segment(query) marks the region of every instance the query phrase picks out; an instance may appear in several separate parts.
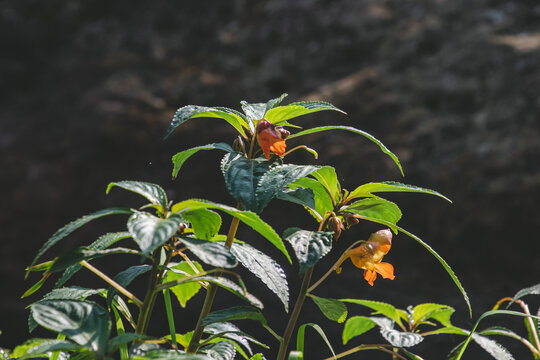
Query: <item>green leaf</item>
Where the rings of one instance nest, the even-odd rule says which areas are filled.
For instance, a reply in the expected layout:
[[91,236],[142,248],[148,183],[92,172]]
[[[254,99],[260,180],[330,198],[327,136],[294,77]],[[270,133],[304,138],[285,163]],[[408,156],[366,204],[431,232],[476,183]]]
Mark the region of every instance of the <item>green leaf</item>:
[[430,319],[434,319],[440,323],[444,326],[452,326],[450,319],[451,316],[455,310],[452,307],[445,305],[430,303],[426,303],[424,304],[420,304],[414,307],[413,312],[413,320],[415,324],[420,323],[426,321]]
[[342,336],[343,340],[343,344],[347,344],[350,339],[357,336],[361,335],[370,330],[377,324],[368,317],[360,316],[355,316],[350,318],[349,318],[345,324]]
[[104,354],[111,328],[111,322],[107,311],[100,306],[94,303],[85,301],[65,300],[45,300],[31,305],[31,309],[34,319],[42,326],[50,330],[58,332],[64,335],[82,346],[87,347],[100,354]]
[[279,105],[288,95],[287,93],[284,93],[279,96],[279,97],[269,100],[266,104],[265,110],[265,114],[271,109],[272,109]]
[[81,227],[87,223],[91,221],[105,216],[117,214],[131,214],[132,210],[125,208],[107,208],[82,217],[78,219],[71,222],[60,229],[43,245],[34,259],[30,265],[30,266],[34,265],[37,261],[48,249],[61,240],[67,236],[75,230]]
[[160,206],[163,212],[167,209],[168,203],[167,196],[163,188],[158,185],[152,183],[137,181],[121,181],[117,182],[111,182],[106,189],[107,195],[113,187],[116,186],[134,192],[143,196],[150,201],[151,204]]
[[346,113],[331,104],[326,102],[318,101],[306,101],[304,102],[298,102],[292,103],[288,105],[275,107],[267,111],[265,115],[266,119],[276,125],[284,125],[287,121],[287,120],[303,115],[325,110],[331,110],[340,112],[344,114]]
[[324,186],[316,180],[308,178],[302,178],[289,185],[289,188],[294,189],[301,188],[308,189],[312,190],[314,197],[314,207],[308,207],[308,211],[314,216],[316,220],[321,221],[325,213],[334,209],[334,204],[328,192]]
[[234,242],[230,250],[231,252],[241,264],[254,274],[273,292],[277,295],[282,302],[288,313],[289,291],[285,273],[281,266],[270,257],[249,245],[249,244]]
[[221,216],[213,211],[205,209],[196,209],[198,210],[188,211],[182,214],[182,217],[186,220],[190,222],[193,228],[195,235],[198,239],[209,240],[218,233],[222,223]]
[[223,119],[233,126],[245,139],[246,137],[243,127],[247,127],[245,116],[239,112],[232,109],[221,107],[208,107],[192,105],[189,105],[179,108],[176,112],[168,129],[164,138],[167,138],[175,128],[182,124],[189,119],[205,117],[210,118],[219,118]]
[[472,339],[487,352],[491,355],[497,360],[515,360],[511,353],[506,349],[495,341],[475,333],[472,335]]
[[[118,273],[113,279],[117,283],[121,286],[125,288],[131,284],[131,282],[139,276],[147,272],[151,269],[151,266],[146,264],[140,265],[132,266]],[[111,286],[107,292],[107,303],[108,305],[112,304],[114,297],[117,293],[117,290]]]
[[[433,255],[441,264],[450,276],[460,291],[468,307],[470,316],[472,317],[472,310],[468,296],[459,280],[453,271],[443,258],[433,249],[430,246],[415,235],[409,232],[398,226],[396,227],[399,231],[407,235],[419,243]],[[391,224],[389,223],[386,225],[391,226]]]
[[424,336],[434,335],[445,334],[450,334],[463,335],[467,336],[468,332],[460,328],[453,326],[445,326],[447,327],[440,328],[432,331],[426,332],[423,333]]
[[237,200],[241,204],[243,209],[252,211],[257,213],[260,207],[258,201],[256,193],[257,187],[263,175],[271,168],[272,164],[263,158],[251,159],[245,158],[242,154],[233,152],[225,155],[222,164],[222,169],[227,189],[233,198]]
[[298,228],[289,228],[284,233],[283,238],[291,244],[294,250],[299,263],[300,273],[302,273],[313,266],[324,256],[331,250],[332,244],[332,232],[312,231],[303,230]]
[[377,317],[371,317],[371,320],[375,322],[380,328],[380,332],[383,337],[393,346],[401,348],[406,347],[411,347],[423,341],[423,336],[417,333],[409,332],[398,331],[393,328],[394,323],[391,319],[387,318]]
[[220,360],[233,360],[236,354],[235,346],[231,343],[226,341],[220,341],[222,342],[213,343],[209,345],[203,347],[199,350],[207,354],[211,359]]
[[181,351],[158,349],[160,350],[153,350],[146,352],[143,354],[137,354],[130,359],[132,360],[186,360],[216,360],[206,355],[200,354],[189,354]]
[[271,242],[274,246],[284,254],[291,263],[291,259],[281,239],[273,229],[271,226],[266,223],[257,215],[249,211],[243,211],[229,206],[211,202],[209,201],[198,199],[191,199],[178,203],[173,206],[171,211],[175,213],[182,213],[189,210],[189,211],[202,208],[209,209],[217,209],[237,218]]
[[[394,225],[401,219],[402,213],[398,206],[394,203],[381,198],[373,197],[375,198],[368,198],[357,201],[341,210],[360,216],[364,219],[375,222],[383,221]],[[396,232],[395,225],[392,229]]]
[[260,353],[258,353],[254,355],[248,360],[265,360],[264,356]]
[[176,154],[172,157],[172,161],[174,166],[172,174],[172,178],[176,178],[182,166],[185,162],[189,158],[193,155],[201,150],[212,150],[217,149],[222,150],[228,152],[232,152],[233,150],[229,144],[223,143],[212,143],[209,144],[192,148],[182,151]]
[[423,193],[437,196],[443,198],[449,202],[453,202],[443,195],[436,191],[432,190],[411,185],[404,184],[397,182],[387,182],[373,182],[364,184],[358,187],[348,195],[348,201],[358,197],[370,197],[373,193],[384,192],[410,192]]
[[217,267],[232,268],[238,264],[234,256],[228,248],[217,242],[201,240],[185,237],[181,237],[180,239],[190,251],[206,264]]
[[231,340],[241,345],[249,354],[251,356],[253,353],[249,343],[249,341],[253,341],[255,343],[262,344],[249,335],[243,332],[235,325],[229,322],[224,322],[222,323],[214,323],[209,325],[204,328],[204,332],[227,339]]
[[261,312],[257,308],[243,306],[239,306],[216,311],[212,312],[206,316],[203,320],[203,325],[206,326],[214,323],[248,319],[253,320],[260,322],[263,326],[267,325],[267,321]]
[[334,168],[330,166],[324,166],[319,169],[311,174],[317,181],[323,185],[331,196],[336,201],[340,198],[341,194],[341,188],[337,176],[336,172]]
[[299,351],[290,351],[287,359],[290,360],[304,360],[303,353]]
[[80,247],[75,249],[68,251],[56,258],[53,264],[49,270],[49,273],[53,273],[55,272],[62,271],[74,265],[79,263],[84,260],[90,260],[110,255],[119,254],[131,254],[140,255],[140,252],[132,249],[124,248],[117,248],[102,250],[97,250],[91,249],[87,247]]
[[166,219],[159,218],[145,212],[140,212],[136,211],[129,219],[127,225],[128,229],[136,243],[137,243],[144,254],[148,254],[169,240],[177,231],[182,220],[182,217],[176,214],[172,214]]
[[260,213],[269,202],[280,193],[286,187],[291,183],[310,174],[318,169],[318,167],[312,166],[305,166],[288,164],[274,167],[266,172],[261,178],[257,186],[255,195],[257,208],[255,209],[256,213]]
[[34,358],[41,357],[49,358],[49,353],[56,351],[76,351],[84,349],[82,346],[69,341],[61,340],[44,340],[46,339],[39,340],[33,339],[26,342],[25,341],[25,345],[17,346],[14,350],[12,354],[13,358],[20,359]]
[[[119,241],[127,238],[131,237],[130,232],[118,232],[116,233],[108,233],[98,238],[98,239],[88,246],[88,248],[96,250],[103,250],[109,247]],[[79,264],[74,264],[76,265],[71,266],[65,270],[60,279],[56,282],[55,287],[57,288],[62,286],[66,282],[76,273],[83,267]]]
[[336,322],[341,323],[345,321],[348,313],[346,305],[340,301],[336,299],[328,298],[323,298],[319,297],[309,294],[308,296],[312,299],[319,308],[324,315],[329,319]]
[[303,206],[314,211],[315,207],[314,192],[310,189],[299,188],[293,189],[295,190],[289,189],[284,189],[277,194],[276,198],[286,201],[292,202]]
[[539,295],[540,293],[540,284],[536,284],[536,285],[526,288],[523,289],[517,292],[514,296],[511,302],[507,305],[507,310],[516,300],[520,299],[525,296],[530,295]]
[[365,137],[379,146],[383,153],[384,153],[391,157],[394,162],[398,167],[402,175],[404,175],[401,165],[396,155],[389,150],[383,143],[370,134],[361,130],[352,127],[346,126],[324,126],[308,129],[291,135],[287,138],[289,139],[313,133],[330,130],[343,130],[350,131]]
[[337,359],[334,351],[329,341],[324,332],[320,326],[314,323],[307,323],[300,326],[297,333],[297,351],[301,352],[302,354],[304,351],[304,346],[305,328],[308,326],[312,327],[321,337],[323,339],[330,350],[335,360],[336,359]]
[[358,299],[339,299],[339,301],[349,303],[358,304],[369,308],[385,316],[390,319],[391,319],[400,324],[402,324],[398,309],[392,305],[387,303],[377,301]]
[[114,337],[109,340],[108,345],[108,353],[111,354],[117,351],[120,346],[137,340],[141,341],[154,339],[153,338],[145,335],[133,333],[124,333]]
[[[197,294],[201,286],[198,282],[188,282],[186,283],[182,283],[178,285],[171,288],[171,290],[174,294],[183,308],[185,308],[187,303],[191,298]],[[171,269],[178,270],[178,272],[171,271],[167,271],[163,282],[168,282],[183,278],[189,275],[195,275],[196,273],[194,269],[186,262],[182,262],[171,267]],[[202,267],[198,262],[194,261],[193,264],[198,270],[200,272],[204,271]]]
[[246,101],[241,101],[241,106],[248,120],[249,121],[254,122],[252,121],[257,121],[263,119],[266,111],[266,103],[249,103]]
[[415,354],[414,354],[403,348],[401,348],[400,351],[406,355],[409,359],[414,360],[424,360],[423,358]]

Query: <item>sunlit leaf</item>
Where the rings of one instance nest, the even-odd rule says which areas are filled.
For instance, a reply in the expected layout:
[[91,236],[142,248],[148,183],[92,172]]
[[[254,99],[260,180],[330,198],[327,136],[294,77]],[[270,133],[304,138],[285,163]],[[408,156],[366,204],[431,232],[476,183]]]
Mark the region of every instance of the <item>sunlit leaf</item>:
[[181,237],[180,239],[188,249],[202,261],[207,264],[215,267],[232,268],[237,265],[237,261],[235,257],[228,248],[219,243],[211,241],[201,240],[185,237]]
[[330,166],[324,166],[319,169],[311,174],[315,179],[325,187],[328,192],[334,199],[336,201],[339,199],[341,191],[340,183],[339,183],[336,172],[334,168]]
[[228,152],[232,152],[233,150],[229,144],[223,143],[213,143],[205,145],[195,147],[180,152],[176,154],[172,157],[172,161],[174,166],[172,174],[172,178],[176,178],[183,164],[193,155],[198,152],[202,150],[212,150],[216,149],[221,150]]
[[[182,283],[178,285],[171,288],[171,290],[178,300],[181,306],[185,309],[187,301],[197,294],[201,286],[198,282],[189,282],[185,283]],[[195,275],[196,273],[194,269],[186,262],[182,262],[171,267],[171,269],[178,270],[180,271],[176,272],[172,271],[167,271],[163,282],[168,282],[183,278],[189,275]],[[199,263],[195,261],[191,263],[197,268],[200,273],[204,270]]]
[[329,319],[336,322],[340,323],[344,322],[346,318],[348,313],[346,305],[342,302],[336,299],[318,297],[310,294],[309,296],[314,302],[325,316]]
[[400,324],[401,324],[401,318],[397,308],[390,304],[382,302],[370,300],[356,299],[338,299],[343,302],[348,303],[358,304],[369,308],[375,311]]
[[525,296],[530,295],[539,295],[540,293],[540,284],[536,284],[536,285],[526,288],[523,289],[517,292],[514,296],[512,300],[508,305],[507,308],[509,308],[516,300],[520,299]]
[[14,349],[12,355],[14,359],[40,358],[44,357],[49,359],[48,353],[59,351],[76,351],[83,350],[85,347],[70,341],[60,340],[47,340],[43,339],[43,340],[36,341],[34,340],[26,345],[20,346]]
[[315,207],[314,192],[310,189],[298,188],[295,189],[284,189],[276,195],[278,199],[295,203],[304,206],[314,212]]
[[233,360],[236,354],[236,350],[234,345],[229,342],[225,341],[221,341],[221,342],[209,344],[201,348],[200,351],[207,354],[211,359],[218,360]]
[[349,194],[347,198],[349,200],[360,197],[372,196],[373,193],[384,192],[410,192],[423,193],[437,196],[442,198],[450,202],[453,202],[443,195],[436,191],[432,190],[411,185],[404,184],[397,182],[370,182],[362,185],[358,187]]
[[139,334],[133,333],[124,333],[114,337],[109,340],[108,345],[108,353],[112,353],[116,352],[121,345],[133,342],[134,341],[138,340],[140,341],[153,339],[146,335]]
[[324,110],[333,110],[344,114],[346,113],[329,103],[320,101],[305,101],[303,102],[296,102],[288,105],[275,107],[267,111],[265,115],[266,119],[276,125],[283,125],[289,120],[296,117]]
[[81,247],[68,251],[56,258],[49,271],[51,273],[55,272],[62,271],[84,260],[88,261],[93,259],[111,255],[120,254],[129,254],[140,255],[139,251],[127,248],[116,248],[101,250],[96,250],[86,247]]
[[371,317],[371,319],[379,326],[381,335],[393,346],[400,347],[411,347],[423,341],[423,336],[417,333],[400,331],[393,328],[394,323],[391,319],[387,318],[383,318]]
[[343,344],[347,344],[348,341],[354,337],[361,335],[370,330],[376,326],[375,322],[368,317],[360,316],[356,316],[349,318],[345,324],[342,336]]
[[312,323],[307,323],[300,326],[297,333],[297,351],[301,352],[302,354],[304,351],[304,346],[305,330],[307,326],[309,326],[313,328],[321,337],[323,339],[327,346],[330,350],[335,360],[336,356],[332,346],[323,330],[322,329],[318,324]]
[[191,211],[187,211],[182,214],[183,218],[191,223],[195,236],[199,239],[208,240],[218,233],[222,223],[221,216],[213,211],[206,209],[198,209]]
[[324,256],[331,250],[332,244],[332,232],[312,231],[303,230],[298,228],[289,228],[284,233],[283,238],[291,244],[295,252],[300,268],[300,273],[304,272],[309,268],[313,266]]
[[207,333],[234,341],[243,346],[244,349],[252,356],[252,351],[249,342],[252,342],[261,346],[268,347],[251,336],[242,331],[235,325],[229,322],[223,322],[221,323],[215,323],[208,325],[204,327],[204,332]]
[[423,304],[420,304],[414,307],[413,314],[413,321],[417,323],[423,322],[432,319],[436,320],[444,326],[452,326],[450,319],[451,316],[455,310],[451,307],[447,305],[436,304],[432,303],[427,303]]
[[259,322],[263,325],[267,325],[267,321],[261,312],[257,308],[243,306],[239,306],[216,311],[212,312],[206,316],[203,320],[203,325],[207,326],[207,325],[220,322],[226,322],[236,320],[242,320],[247,319],[254,320]]
[[334,204],[331,197],[325,187],[315,179],[305,178],[301,178],[288,186],[292,189],[303,188],[312,190],[314,197],[314,208],[308,208],[311,214],[320,222],[325,213],[334,209]]
[[168,204],[167,196],[163,188],[158,185],[152,183],[137,181],[121,181],[117,182],[113,182],[108,185],[106,191],[107,195],[111,189],[115,186],[134,192],[143,196],[150,201],[151,204],[161,206],[162,209],[166,209]]
[[371,221],[378,222],[381,220],[395,225],[401,219],[402,213],[398,206],[394,203],[381,198],[373,197],[375,198],[368,198],[357,201],[351,204],[342,210],[359,216],[364,219]]
[[176,214],[171,214],[167,219],[162,219],[145,212],[135,212],[129,219],[127,225],[128,229],[136,243],[137,243],[144,254],[148,254],[169,240],[177,231],[182,220],[182,217]]

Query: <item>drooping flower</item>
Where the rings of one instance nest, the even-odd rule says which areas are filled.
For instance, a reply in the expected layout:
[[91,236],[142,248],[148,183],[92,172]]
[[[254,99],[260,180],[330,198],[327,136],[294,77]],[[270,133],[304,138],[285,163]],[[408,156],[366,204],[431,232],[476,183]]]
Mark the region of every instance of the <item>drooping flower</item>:
[[384,278],[393,280],[395,278],[393,266],[389,263],[381,262],[383,258],[389,251],[391,247],[392,234],[390,230],[386,229],[387,230],[380,230],[370,236],[368,240],[359,246],[349,250],[337,265],[336,270],[337,274],[341,272],[341,264],[348,258],[350,258],[354,265],[359,268],[364,269],[364,278],[372,287],[378,273]]
[[267,160],[271,159],[270,158],[270,150],[274,153],[279,156],[283,156],[285,152],[286,146],[285,139],[291,134],[280,126],[276,126],[270,122],[265,119],[263,119],[258,122],[256,129],[257,135],[257,140]]

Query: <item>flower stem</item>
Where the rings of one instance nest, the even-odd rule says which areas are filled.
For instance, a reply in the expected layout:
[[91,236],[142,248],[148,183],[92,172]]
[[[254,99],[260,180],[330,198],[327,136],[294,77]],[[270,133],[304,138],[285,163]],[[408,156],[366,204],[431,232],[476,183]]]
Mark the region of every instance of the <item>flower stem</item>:
[[136,331],[137,334],[145,334],[149,321],[155,298],[156,297],[155,288],[158,283],[159,272],[158,269],[159,269],[160,251],[156,250],[154,253],[152,266],[151,273],[147,290],[142,306],[140,310],[139,317],[137,322]]
[[402,360],[408,360],[405,357],[389,349],[390,346],[385,344],[375,344],[371,345],[362,345],[358,346],[336,355],[323,360],[332,360],[342,358],[349,355],[359,351],[366,350],[379,350],[390,354],[394,357],[398,358]]
[[143,305],[143,302],[130,292],[98,269],[91,265],[86,261],[84,260],[80,262],[81,265],[94,273],[105,281],[136,304],[139,308]]

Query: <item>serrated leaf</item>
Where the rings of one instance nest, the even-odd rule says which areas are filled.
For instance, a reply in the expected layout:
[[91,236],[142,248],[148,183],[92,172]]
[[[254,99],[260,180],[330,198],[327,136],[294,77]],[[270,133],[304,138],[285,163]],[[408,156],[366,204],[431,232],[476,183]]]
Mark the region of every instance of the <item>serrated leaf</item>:
[[208,325],[204,328],[204,332],[222,337],[234,341],[243,346],[250,355],[250,357],[253,353],[249,343],[249,340],[259,344],[262,344],[249,335],[243,332],[235,325],[229,322],[224,322],[222,323],[216,323]]
[[120,346],[137,340],[141,341],[153,339],[150,337],[142,334],[130,333],[124,333],[116,336],[112,338],[108,341],[108,348],[107,352],[111,354],[117,351]]
[[390,182],[373,182],[364,184],[358,187],[349,194],[347,198],[349,201],[355,198],[360,197],[372,196],[373,193],[384,192],[412,192],[428,194],[440,197],[452,203],[452,201],[443,195],[438,192],[433,190],[415,186],[411,185],[404,184],[397,182]]
[[97,250],[91,249],[87,247],[80,247],[75,249],[68,251],[56,258],[48,272],[51,273],[62,271],[84,260],[88,261],[93,259],[116,254],[131,254],[140,255],[139,251],[127,248],[117,248],[102,250]]
[[105,216],[116,214],[131,214],[132,210],[125,208],[108,208],[89,214],[71,222],[60,229],[43,245],[34,259],[30,265],[33,266],[37,261],[48,249],[61,240],[70,234],[77,229],[91,221]]
[[332,244],[332,232],[312,231],[303,230],[298,228],[289,228],[284,233],[283,238],[291,244],[295,252],[300,268],[300,273],[304,272],[309,268],[313,266],[324,256],[331,250]]
[[400,324],[401,324],[401,318],[399,314],[398,309],[392,305],[387,303],[377,301],[358,299],[338,299],[343,302],[348,303],[358,304],[369,308],[375,311]]
[[259,208],[256,192],[257,188],[262,176],[271,168],[272,164],[263,158],[251,159],[245,158],[242,154],[233,152],[225,155],[222,164],[222,168],[226,186],[229,194],[241,204],[243,209],[256,212]]
[[216,311],[212,312],[206,316],[203,320],[203,325],[207,326],[214,323],[222,322],[226,322],[236,320],[243,320],[247,319],[254,320],[260,322],[263,326],[267,325],[267,321],[261,312],[257,308],[243,306],[239,306]]
[[48,358],[48,353],[56,351],[75,351],[85,349],[82,346],[69,341],[61,340],[42,340],[37,343],[29,344],[25,346],[19,346],[15,348],[12,354],[13,358],[19,359],[23,359],[40,357],[44,357]]
[[340,301],[336,299],[328,298],[323,298],[315,296],[310,294],[309,296],[315,303],[326,317],[331,320],[340,323],[344,322],[346,318],[348,313],[346,305]]
[[341,194],[341,188],[337,176],[336,172],[334,168],[330,166],[324,166],[319,169],[311,174],[317,181],[323,185],[331,196],[336,202],[338,200]]
[[182,220],[182,217],[176,214],[172,214],[166,219],[159,218],[145,212],[140,212],[136,211],[129,219],[127,225],[129,232],[144,254],[148,254],[169,240],[177,231]]
[[133,360],[188,360],[215,360],[210,357],[206,355],[200,354],[189,354],[181,351],[171,350],[165,350],[162,349],[158,350],[152,350],[145,352],[142,354],[136,354],[132,355],[130,351],[130,359]]
[[344,130],[352,132],[361,135],[365,137],[369,140],[378,145],[382,152],[388,155],[394,162],[398,167],[402,175],[404,175],[401,165],[397,156],[393,153],[380,141],[370,134],[366,132],[352,127],[346,126],[322,126],[301,131],[295,134],[290,135],[288,139],[289,139],[309,134],[323,131],[332,130]]
[[487,352],[491,355],[497,360],[514,360],[514,358],[510,352],[502,346],[493,340],[475,333],[472,335],[472,339]]
[[380,328],[380,332],[383,337],[393,346],[400,347],[411,347],[423,341],[423,336],[417,333],[399,331],[394,329],[393,326],[394,322],[388,318],[384,318],[370,317]]
[[198,152],[202,150],[212,150],[216,149],[221,150],[228,152],[232,152],[233,150],[229,144],[223,143],[212,143],[206,145],[194,147],[180,152],[176,154],[172,157],[172,161],[174,166],[172,174],[172,178],[176,178],[181,168],[186,161],[193,155]]
[[304,206],[314,212],[315,206],[314,193],[312,189],[297,188],[295,189],[284,189],[276,195],[278,199],[295,203]]
[[540,284],[536,284],[536,285],[526,288],[523,289],[517,292],[514,296],[512,300],[507,306],[508,309],[516,300],[520,299],[525,296],[530,295],[539,295],[540,293]]
[[222,107],[209,107],[193,105],[189,105],[179,108],[176,112],[168,129],[164,138],[167,138],[175,128],[182,124],[189,119],[205,117],[210,118],[219,118],[223,119],[233,126],[245,139],[246,137],[243,127],[247,127],[247,124],[244,115],[235,110]]
[[[88,246],[88,248],[96,250],[103,250],[109,247],[119,241],[127,238],[131,237],[130,232],[118,232],[116,233],[108,233],[99,237],[98,239]],[[76,265],[71,266],[65,270],[60,279],[56,282],[55,287],[56,288],[60,287],[66,282],[77,272],[83,267],[79,264],[74,264]]]
[[167,208],[168,204],[167,196],[163,188],[156,184],[146,182],[138,181],[121,181],[117,182],[111,182],[106,189],[107,195],[114,186],[115,186],[134,192],[143,196],[150,201],[151,204],[160,206],[163,212]]
[[349,318],[345,324],[342,336],[343,344],[347,344],[348,341],[354,337],[361,335],[370,330],[376,326],[375,322],[368,317],[360,316],[356,316]]
[[[351,204],[342,210],[353,214],[361,216],[361,218],[372,221],[377,222],[381,220],[395,225],[401,219],[402,213],[398,206],[394,203],[381,198],[373,197],[375,198],[368,198],[357,201]],[[393,230],[395,231],[395,226]]]
[[217,242],[201,240],[185,237],[181,237],[180,239],[192,253],[205,263],[212,266],[226,268],[234,268],[237,264],[236,259],[229,249]]
[[218,233],[222,223],[221,216],[213,211],[206,209],[196,209],[198,210],[188,211],[182,214],[183,218],[191,223],[195,236],[199,239],[208,240]]
[[249,211],[243,211],[229,206],[211,202],[209,201],[198,199],[191,199],[173,205],[171,211],[175,213],[177,212],[181,214],[186,211],[204,208],[207,209],[214,209],[223,211],[228,214],[237,218],[264,237],[286,256],[290,263],[291,259],[281,239],[273,229],[271,226],[266,223],[257,215]]
[[276,166],[264,173],[257,185],[255,196],[257,208],[255,209],[256,213],[260,213],[269,202],[286,187],[291,183],[312,173],[320,168],[313,166],[305,166],[288,164],[286,165]]
[[269,100],[266,104],[265,109],[265,113],[279,105],[288,95],[287,93],[284,93],[279,96],[279,97]]
[[[201,286],[198,282],[189,282],[187,283],[183,283],[171,288],[171,290],[174,294],[183,308],[185,308],[187,303],[191,298],[197,294]],[[171,269],[178,270],[180,272],[167,271],[163,282],[168,282],[183,278],[189,275],[185,274],[194,275],[196,274],[195,270],[186,262],[182,262],[171,267]],[[197,261],[192,261],[193,265],[197,268],[199,272],[204,271],[202,267]]]
[[297,188],[311,189],[314,195],[314,208],[308,208],[308,211],[314,216],[316,220],[321,221],[325,213],[334,209],[334,204],[328,192],[324,186],[315,179],[306,178],[302,178],[289,185],[289,188],[296,190]]
[[218,360],[233,360],[236,354],[236,350],[234,345],[229,342],[225,341],[221,341],[221,342],[210,344],[201,348],[200,351],[205,352],[211,359]]
[[[125,288],[130,285],[132,281],[136,279],[139,276],[147,272],[151,269],[151,266],[146,264],[140,265],[132,266],[118,273],[113,279],[117,283],[121,286]],[[107,303],[109,307],[113,300],[115,295],[117,294],[117,290],[111,286],[107,292]]]
[[285,273],[281,266],[270,257],[249,245],[244,243],[240,243],[234,242],[230,250],[231,252],[241,264],[254,274],[273,292],[277,295],[282,302],[288,313],[289,291]]
[[252,122],[260,120],[264,118],[266,110],[266,103],[249,103],[246,101],[241,101],[241,106],[248,120],[248,121],[252,121]]
[[297,333],[297,350],[301,353],[305,352],[304,351],[304,344],[305,330],[307,326],[309,326],[313,328],[321,337],[323,339],[327,346],[330,350],[335,360],[336,356],[332,346],[327,337],[322,329],[318,324],[312,323],[307,323],[300,326]]
[[288,105],[275,107],[267,111],[265,115],[266,119],[276,125],[284,123],[293,118],[304,115],[320,111],[327,110],[331,110],[340,112],[344,114],[346,113],[331,104],[326,102],[318,101],[306,101],[304,102],[298,102],[292,103]]
[[444,326],[452,326],[450,319],[451,316],[455,310],[451,307],[447,305],[436,304],[432,303],[427,303],[423,304],[420,304],[414,307],[413,312],[413,319],[414,323],[418,323],[426,321],[430,319],[434,319],[440,323]]
[[50,330],[58,332],[64,335],[82,346],[87,347],[100,354],[105,353],[107,342],[111,328],[111,322],[107,311],[100,306],[94,303],[85,301],[65,300],[45,300],[31,305],[31,309],[34,319],[42,326]]

